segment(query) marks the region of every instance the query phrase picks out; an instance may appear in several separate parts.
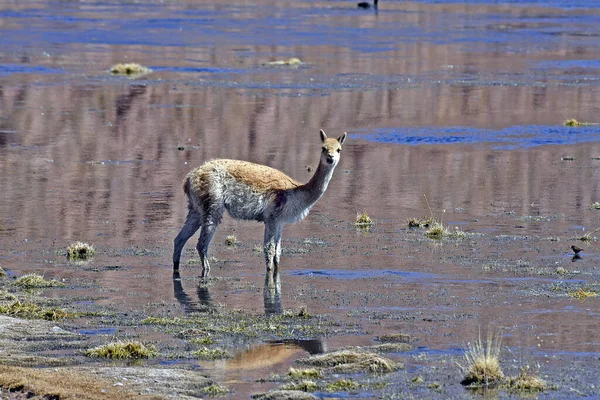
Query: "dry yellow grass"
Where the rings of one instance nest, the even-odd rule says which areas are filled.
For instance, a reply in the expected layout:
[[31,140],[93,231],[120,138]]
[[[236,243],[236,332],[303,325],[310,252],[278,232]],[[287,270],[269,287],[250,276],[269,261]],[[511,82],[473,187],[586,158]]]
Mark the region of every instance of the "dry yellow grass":
[[349,350],[340,350],[334,352],[312,356],[308,358],[297,360],[298,363],[305,364],[325,368],[330,372],[339,373],[346,373],[373,372],[384,373],[394,371],[403,367],[403,365],[381,356],[374,353],[368,352]]
[[483,385],[485,386],[499,383],[504,379],[504,375],[501,369],[499,358],[501,349],[501,339],[500,334],[488,333],[487,339],[485,343],[481,340],[481,332],[478,337],[473,343],[468,343],[464,358],[467,366],[462,366],[466,373],[461,385]]
[[21,398],[16,393],[22,393],[25,398],[57,399],[66,400],[74,399],[83,400],[100,400],[147,399],[163,399],[159,396],[142,395],[119,386],[115,386],[110,382],[105,381],[95,376],[89,376],[80,372],[72,372],[68,370],[57,369],[25,368],[0,365],[0,387],[5,391],[15,392],[15,398]]

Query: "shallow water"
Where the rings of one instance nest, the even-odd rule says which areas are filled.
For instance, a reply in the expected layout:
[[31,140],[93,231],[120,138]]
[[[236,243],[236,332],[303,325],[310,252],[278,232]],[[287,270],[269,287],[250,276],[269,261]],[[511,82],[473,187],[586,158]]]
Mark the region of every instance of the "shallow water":
[[[598,253],[596,242],[586,243],[582,259],[573,263],[568,249],[575,238],[600,226],[599,212],[589,206],[600,199],[600,127],[564,127],[567,118],[600,123],[600,1],[402,2],[383,0],[378,12],[356,10],[349,1],[256,2],[87,2],[0,2],[0,185],[0,264],[11,273],[37,272],[68,282],[71,288],[47,291],[50,296],[80,296],[97,306],[154,311],[170,303],[182,314],[214,303],[259,313],[305,306],[313,313],[343,313],[368,334],[326,338],[328,348],[372,343],[374,335],[398,331],[413,334],[429,352],[453,353],[487,324],[503,327],[507,346],[544,365],[552,373],[600,352],[596,297],[580,302],[569,298],[563,288],[598,287]],[[207,290],[198,287],[199,265],[183,265],[181,281],[171,279],[171,245],[185,218],[186,204],[180,183],[191,168],[213,157],[238,158],[271,165],[304,182],[318,161],[320,127],[336,136],[347,130],[349,138],[329,189],[304,222],[285,228],[281,304],[271,304],[262,297],[264,267],[262,255],[252,250],[262,239],[262,225],[225,219],[211,247],[215,280]],[[272,372],[285,372],[295,358],[308,354],[301,346],[278,364],[231,372],[223,365],[205,366],[231,383],[241,397],[265,387],[253,381]],[[463,240],[437,243],[406,227],[406,219],[431,214],[476,236]],[[61,252],[75,239],[94,243],[99,254],[86,265],[68,264]],[[120,61],[137,61],[155,71],[136,79],[109,76],[108,67]],[[378,223],[368,232],[357,231],[352,224],[357,211],[365,210]],[[298,68],[266,65],[292,56],[304,60]],[[241,244],[232,250],[223,244],[228,234],[235,234]],[[183,262],[195,258],[192,239],[183,254]],[[447,388],[449,395],[465,395],[458,384]],[[80,333],[96,336],[114,328],[106,327]],[[553,273],[560,266],[574,273],[564,277]],[[583,393],[591,391],[583,378]]]

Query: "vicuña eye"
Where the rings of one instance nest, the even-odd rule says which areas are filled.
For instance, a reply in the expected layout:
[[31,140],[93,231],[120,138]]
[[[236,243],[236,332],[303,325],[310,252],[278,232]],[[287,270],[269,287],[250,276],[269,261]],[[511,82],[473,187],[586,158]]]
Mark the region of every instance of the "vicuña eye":
[[322,149],[323,152],[326,152],[327,150],[324,146]]
[[341,149],[338,148],[337,151],[339,154],[341,151]]

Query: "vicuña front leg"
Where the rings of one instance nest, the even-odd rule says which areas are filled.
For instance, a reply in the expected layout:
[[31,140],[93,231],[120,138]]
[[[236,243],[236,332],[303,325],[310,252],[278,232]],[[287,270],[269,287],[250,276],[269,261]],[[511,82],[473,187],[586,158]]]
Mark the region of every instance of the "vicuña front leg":
[[279,264],[278,249],[281,236],[282,225],[274,222],[265,222],[264,247],[264,251],[266,264],[266,268],[268,273],[277,273]]

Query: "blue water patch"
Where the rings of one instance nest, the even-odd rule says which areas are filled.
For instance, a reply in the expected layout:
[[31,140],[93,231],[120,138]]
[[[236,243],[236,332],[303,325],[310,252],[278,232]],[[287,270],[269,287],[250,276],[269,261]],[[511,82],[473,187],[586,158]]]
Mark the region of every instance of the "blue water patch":
[[320,276],[329,277],[337,279],[344,279],[349,280],[386,277],[393,276],[405,279],[416,280],[426,280],[438,277],[438,275],[418,272],[383,270],[334,270],[320,269],[317,270],[290,271],[290,275],[297,276]]
[[[500,1],[496,0],[469,0],[468,4],[510,4],[518,6],[533,6],[554,7],[567,9],[580,8],[596,8],[600,7],[600,0],[504,0]],[[457,3],[464,4],[466,1],[450,0],[416,0],[419,2],[433,4],[453,4]]]
[[568,69],[578,68],[581,69],[600,69],[600,60],[547,60],[537,64],[538,67],[543,68]]
[[77,332],[80,334],[87,335],[113,335],[117,332],[117,328],[98,328],[94,329],[81,329]]
[[580,127],[531,125],[532,126],[515,126],[498,130],[490,129],[480,129],[469,127],[427,127],[415,128],[411,127],[390,129],[381,129],[359,136],[363,139],[381,143],[413,145],[442,144],[488,144],[494,149],[500,149],[504,150],[535,147],[545,145],[565,145],[595,142],[600,141],[600,126],[593,125]]
[[64,73],[64,70],[57,68],[51,68],[43,66],[36,65],[20,64],[2,64],[0,67],[0,76],[10,75],[19,73],[20,74],[59,74]]

